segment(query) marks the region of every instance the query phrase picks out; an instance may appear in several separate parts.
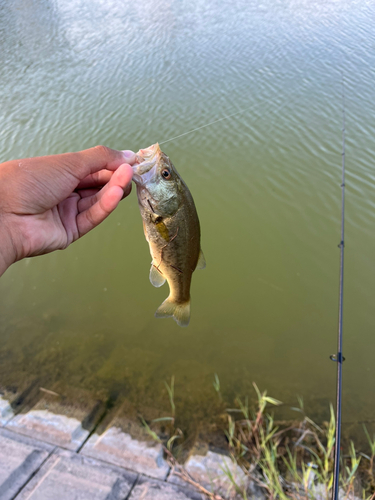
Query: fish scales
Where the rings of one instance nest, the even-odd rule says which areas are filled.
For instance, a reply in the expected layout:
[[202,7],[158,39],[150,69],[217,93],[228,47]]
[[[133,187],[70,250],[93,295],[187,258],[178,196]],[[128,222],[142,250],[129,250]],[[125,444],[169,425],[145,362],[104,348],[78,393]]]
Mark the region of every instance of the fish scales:
[[190,319],[190,289],[192,274],[196,268],[205,268],[205,261],[200,246],[200,224],[193,199],[187,186],[168,157],[160,149],[159,145],[155,144],[146,149],[140,150],[137,154],[137,164],[133,166],[134,175],[133,179],[136,184],[139,206],[143,221],[145,236],[149,244],[152,260],[150,272],[150,282],[157,287],[162,286],[167,280],[170,290],[169,296],[158,309],[155,314],[156,317],[173,317],[180,326],[187,326]]

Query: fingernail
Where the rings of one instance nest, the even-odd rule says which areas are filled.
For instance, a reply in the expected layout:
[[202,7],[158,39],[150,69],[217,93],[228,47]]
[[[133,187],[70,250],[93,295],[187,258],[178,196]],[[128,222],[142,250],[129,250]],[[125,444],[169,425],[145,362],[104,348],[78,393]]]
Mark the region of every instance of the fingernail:
[[134,162],[135,157],[135,153],[133,151],[129,150],[124,150],[122,151],[121,151],[126,161],[127,160],[129,162],[133,160]]

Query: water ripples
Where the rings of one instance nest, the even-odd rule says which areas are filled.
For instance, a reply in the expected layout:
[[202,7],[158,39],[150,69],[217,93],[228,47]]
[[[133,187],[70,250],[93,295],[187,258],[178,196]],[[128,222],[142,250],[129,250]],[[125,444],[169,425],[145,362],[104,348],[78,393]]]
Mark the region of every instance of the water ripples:
[[[331,321],[331,308],[337,289],[336,245],[339,234],[342,104],[342,72],[345,84],[347,127],[347,232],[356,253],[350,257],[359,277],[360,304],[348,310],[366,336],[374,328],[369,295],[372,291],[375,203],[374,145],[374,34],[370,20],[375,11],[371,3],[298,0],[253,2],[242,0],[201,0],[188,5],[186,1],[142,0],[138,3],[113,0],[59,0],[34,2],[29,6],[17,0],[0,8],[0,59],[3,70],[0,93],[2,120],[1,159],[77,150],[100,143],[120,149],[146,147],[155,141],[166,142],[164,147],[193,192],[202,221],[209,284],[193,290],[199,304],[206,304],[201,327],[192,322],[191,332],[197,346],[204,335],[223,352],[228,351],[228,330],[235,345],[247,345],[245,339],[263,332],[271,338],[283,338],[282,321],[295,341],[312,328],[307,311],[319,311],[318,339],[307,355],[318,364]],[[113,251],[113,266],[122,272],[125,249],[116,246],[119,236],[117,223],[126,222],[126,235],[135,247],[133,260],[146,253],[138,220],[130,220],[132,200],[113,216],[98,237],[81,242],[62,265],[61,257],[45,257],[61,287],[88,278],[73,258],[75,253],[101,263],[108,257],[101,253],[99,242],[108,242],[107,252]],[[139,285],[136,268],[123,271],[135,285],[146,305],[133,299],[136,293],[124,292],[135,309],[127,336],[139,331],[136,314],[146,317],[155,291],[147,288],[147,279]],[[12,287],[6,275],[2,290],[13,290],[13,312],[27,309],[29,295]],[[67,294],[64,304],[72,313],[67,321],[72,330],[81,325],[77,304]],[[257,366],[277,364],[277,355],[264,348]],[[120,320],[111,319],[111,332],[123,343],[123,316]],[[103,297],[85,288],[85,302],[96,307]],[[309,373],[301,373],[301,394],[307,381],[318,394],[322,389],[311,382]],[[41,285],[45,285],[37,260],[30,265]],[[245,364],[240,368],[252,380],[259,374]],[[90,276],[93,290],[103,288],[99,276]],[[166,322],[160,328],[163,334],[174,334],[173,326]],[[48,308],[48,298],[41,293],[37,308]],[[235,357],[226,360],[229,372],[238,365]],[[94,315],[90,328],[105,320]],[[252,298],[251,320],[245,298]],[[228,313],[226,304],[237,311],[234,318]],[[152,344],[156,358],[161,355],[158,345]],[[23,274],[20,266],[8,278]],[[283,385],[294,382],[284,373]],[[218,372],[222,358],[212,361]],[[347,285],[354,287],[354,272]],[[194,345],[188,345],[195,357]]]

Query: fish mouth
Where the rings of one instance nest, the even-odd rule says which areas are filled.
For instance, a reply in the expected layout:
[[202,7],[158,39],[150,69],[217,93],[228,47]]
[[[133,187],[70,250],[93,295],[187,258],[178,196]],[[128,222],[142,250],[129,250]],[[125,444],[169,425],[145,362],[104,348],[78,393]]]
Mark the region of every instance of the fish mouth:
[[133,173],[133,180],[137,186],[141,187],[146,185],[155,175],[157,170],[157,162],[149,162],[145,161],[137,165],[132,165]]
[[133,172],[133,180],[137,186],[143,187],[154,177],[157,172],[157,165],[160,158],[161,152],[158,142],[148,148],[139,150],[136,156],[136,163],[132,166]]

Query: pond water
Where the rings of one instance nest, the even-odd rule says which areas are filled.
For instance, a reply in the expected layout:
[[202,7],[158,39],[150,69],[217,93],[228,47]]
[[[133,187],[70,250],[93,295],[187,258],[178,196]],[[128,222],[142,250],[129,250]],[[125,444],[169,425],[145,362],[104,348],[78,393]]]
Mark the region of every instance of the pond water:
[[[375,171],[374,167],[375,107],[375,4],[369,1],[317,0],[196,0],[141,0],[137,2],[114,0],[17,0],[0,5],[1,117],[1,160],[74,151],[101,144],[114,148],[138,150],[160,141],[194,195],[202,229],[202,245],[208,268],[194,274],[192,286],[192,318],[189,328],[180,329],[172,319],[156,320],[153,313],[167,295],[167,286],[155,290],[148,281],[150,258],[134,191],[104,224],[65,251],[23,261],[11,267],[0,280],[0,385],[17,386],[29,378],[51,388],[58,382],[102,394],[122,394],[140,407],[169,408],[164,382],[175,376],[177,413],[206,419],[215,406],[214,373],[219,376],[224,399],[254,394],[252,382],[287,404],[295,404],[297,394],[304,398],[310,417],[323,418],[335,396],[335,364],[328,359],[336,350],[338,300],[341,176],[342,80],[345,84],[347,193],[344,328],[344,422],[348,423],[374,419],[375,289]],[[168,140],[212,122],[208,127]]]

